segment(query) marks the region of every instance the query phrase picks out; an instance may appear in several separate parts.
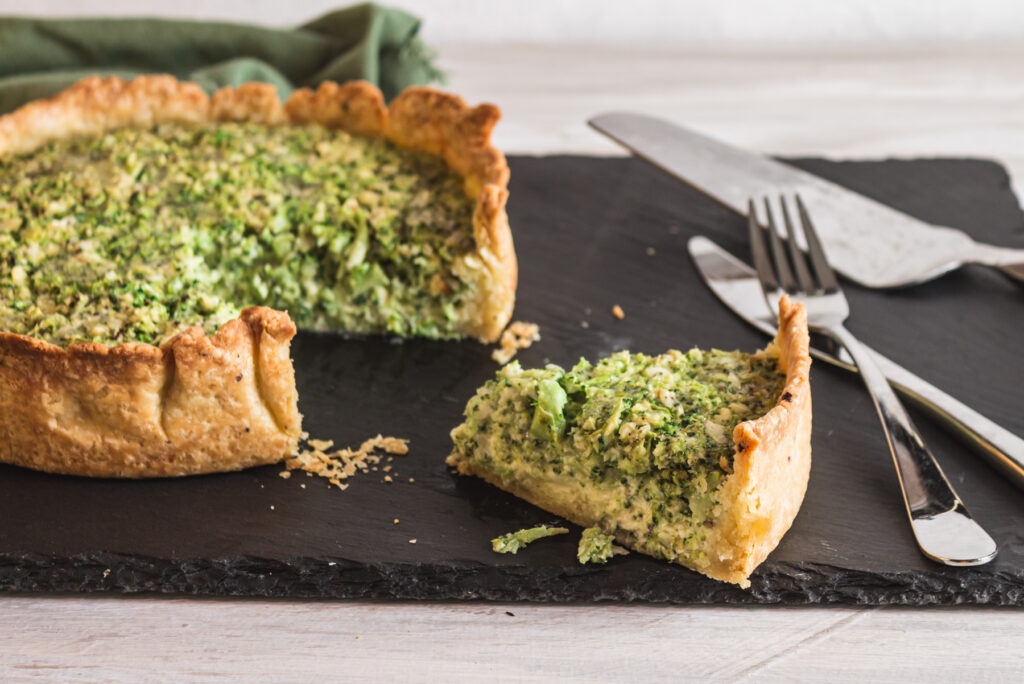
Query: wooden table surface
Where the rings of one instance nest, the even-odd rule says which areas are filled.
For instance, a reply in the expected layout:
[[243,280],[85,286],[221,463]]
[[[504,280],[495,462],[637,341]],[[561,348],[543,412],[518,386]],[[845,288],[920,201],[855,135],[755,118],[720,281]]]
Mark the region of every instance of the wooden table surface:
[[[989,608],[938,609],[722,607],[271,601],[154,597],[0,596],[0,681],[303,681],[353,679],[431,681],[687,681],[1020,681],[1024,673],[1024,612]],[[608,109],[634,109],[669,117],[745,147],[778,154],[854,158],[966,156],[996,158],[1009,168],[1020,197],[1024,175],[1024,48],[943,48],[835,55],[759,53],[717,54],[574,47],[446,45],[440,48],[441,64],[450,73],[447,87],[472,101],[492,100],[505,111],[495,139],[507,153],[621,154],[618,149],[584,126],[587,116]]]

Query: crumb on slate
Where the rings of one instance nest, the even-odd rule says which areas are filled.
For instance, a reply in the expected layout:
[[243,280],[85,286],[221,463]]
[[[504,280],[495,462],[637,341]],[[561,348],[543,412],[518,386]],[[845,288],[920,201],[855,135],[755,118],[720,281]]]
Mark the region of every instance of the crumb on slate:
[[624,319],[625,315],[623,309],[617,304],[612,307],[612,314],[615,318],[620,320]]
[[520,321],[514,321],[502,332],[499,342],[499,348],[492,351],[492,359],[502,365],[508,363],[516,354],[519,350],[528,348],[535,342],[540,340],[539,328],[537,324]]
[[[358,449],[344,448],[333,451],[329,451],[334,445],[333,441],[311,439],[307,440],[308,448],[285,460],[284,464],[288,470],[281,474],[282,478],[290,476],[289,470],[303,469],[307,476],[317,475],[328,480],[329,484],[336,486],[342,491],[350,485],[342,482],[358,472],[377,470],[377,466],[384,456],[380,452],[403,455],[408,453],[408,440],[394,437],[385,437],[379,435],[364,441]],[[391,481],[391,477],[387,476],[385,481]]]

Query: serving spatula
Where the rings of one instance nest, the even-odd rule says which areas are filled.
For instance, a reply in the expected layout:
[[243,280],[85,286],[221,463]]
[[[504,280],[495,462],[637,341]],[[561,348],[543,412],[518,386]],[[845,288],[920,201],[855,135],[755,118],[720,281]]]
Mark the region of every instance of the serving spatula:
[[970,262],[996,267],[1011,278],[1024,283],[1024,250],[1000,247],[977,242],[961,231],[927,223],[819,177],[783,163],[722,143],[673,123],[651,116],[620,111],[597,115],[588,124],[636,154],[740,214],[746,215],[748,198],[755,196],[799,193],[811,213],[822,217],[816,224],[830,262],[844,275],[867,288],[888,288],[906,286],[927,281]]

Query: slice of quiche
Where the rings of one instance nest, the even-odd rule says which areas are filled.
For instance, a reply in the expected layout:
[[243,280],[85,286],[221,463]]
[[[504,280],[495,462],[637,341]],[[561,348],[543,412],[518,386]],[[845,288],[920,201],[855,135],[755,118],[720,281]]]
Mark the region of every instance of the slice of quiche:
[[495,341],[511,316],[516,286],[516,262],[505,207],[509,172],[505,157],[488,142],[500,112],[492,104],[469,108],[460,98],[427,88],[409,88],[386,107],[378,89],[362,81],[298,90],[282,104],[272,86],[253,83],[207,95],[198,86],[159,75],[131,80],[88,78],[62,93],[0,117],[0,462],[77,475],[139,477],[212,472],[275,462],[294,451],[302,429],[288,344],[299,328],[437,338],[471,337]]
[[793,522],[805,493],[810,467],[811,405],[807,324],[804,308],[784,298],[780,305],[779,332],[774,343],[756,354],[694,350],[650,356],[620,352],[593,364],[582,360],[568,372],[554,365],[526,371],[514,362],[504,367],[467,404],[464,423],[452,431],[454,449],[447,462],[461,473],[477,476],[544,509],[584,527],[597,526],[631,549],[678,563],[717,579],[749,587],[749,574],[769,555]]

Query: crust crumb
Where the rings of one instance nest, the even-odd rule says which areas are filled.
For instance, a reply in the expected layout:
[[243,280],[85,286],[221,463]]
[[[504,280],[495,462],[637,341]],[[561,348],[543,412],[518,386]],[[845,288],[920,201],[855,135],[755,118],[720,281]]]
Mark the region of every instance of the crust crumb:
[[520,321],[515,321],[504,330],[499,341],[499,348],[492,351],[492,359],[502,365],[508,363],[516,354],[519,350],[528,348],[535,342],[540,340],[539,328],[537,324]]
[[408,453],[408,439],[385,437],[379,434],[377,436],[366,440],[356,449],[344,448],[333,451],[327,451],[334,445],[333,441],[311,439],[306,442],[308,446],[296,455],[286,459],[284,463],[289,470],[281,473],[281,477],[290,477],[290,470],[300,469],[306,472],[307,476],[317,475],[328,480],[329,486],[333,485],[344,491],[349,485],[343,482],[358,472],[366,472],[376,468],[386,453],[403,455]]
[[615,318],[620,320],[624,319],[625,315],[623,309],[617,304],[612,307],[612,314]]

